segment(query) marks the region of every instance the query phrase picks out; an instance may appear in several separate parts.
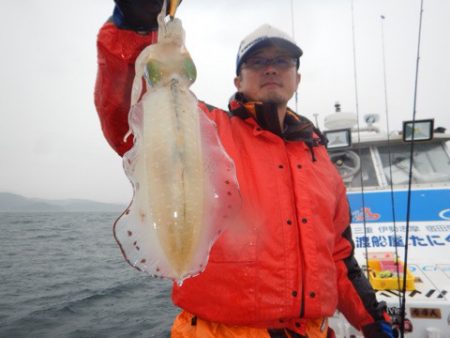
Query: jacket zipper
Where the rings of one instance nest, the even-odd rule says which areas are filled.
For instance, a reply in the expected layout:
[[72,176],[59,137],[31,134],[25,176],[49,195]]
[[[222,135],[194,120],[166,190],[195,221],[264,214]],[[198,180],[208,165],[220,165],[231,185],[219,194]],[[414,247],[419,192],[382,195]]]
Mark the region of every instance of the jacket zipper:
[[301,295],[302,293],[301,305],[300,314],[300,318],[303,318],[304,316],[304,301],[305,297],[304,293],[304,289],[302,286],[302,291]]
[[[300,271],[302,276],[298,277],[301,278],[301,290],[299,290],[298,294],[301,295],[300,308],[300,318],[303,318],[304,314],[304,308],[305,306],[304,301],[305,297],[304,292],[305,294],[303,283],[304,282],[303,275],[303,264],[302,260],[303,254],[301,249],[300,236],[301,229],[300,228],[300,222],[298,221],[296,204],[295,201],[295,194],[293,194],[292,198],[294,202],[295,217],[296,223],[297,224],[298,224],[297,230],[298,228],[298,237],[297,239],[299,247],[299,263],[301,266],[301,271]],[[291,163],[288,153],[287,148],[287,141],[283,139],[283,144],[285,151],[286,157],[288,164],[290,179],[292,188],[294,186],[294,182]],[[293,188],[292,191],[294,191]]]

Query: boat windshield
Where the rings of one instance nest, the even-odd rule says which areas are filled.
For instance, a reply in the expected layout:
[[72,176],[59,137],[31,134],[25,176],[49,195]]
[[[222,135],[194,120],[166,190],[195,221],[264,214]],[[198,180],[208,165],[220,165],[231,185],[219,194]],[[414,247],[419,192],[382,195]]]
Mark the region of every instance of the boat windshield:
[[[450,159],[444,148],[446,146],[442,143],[416,143],[414,146],[414,156],[412,172],[412,183],[418,184],[427,183],[450,183]],[[410,144],[403,144],[399,145],[390,145],[390,157],[388,146],[383,146],[378,148],[383,168],[383,171],[388,183],[391,184],[391,177],[394,185],[403,185],[408,183],[410,166]],[[392,163],[391,169],[388,165]]]
[[365,186],[377,186],[379,185],[372,158],[371,153],[369,148],[362,148],[360,149],[330,152],[330,157],[338,170],[347,188],[357,187],[361,187],[361,183]]
[[[330,157],[338,170],[347,188],[358,188],[362,186],[371,188],[384,187],[391,184],[391,175],[393,185],[407,185],[409,180],[410,160],[410,143],[403,143],[401,144],[391,144],[389,148],[385,145],[381,146],[362,147],[361,149],[356,149],[336,151],[330,151]],[[412,184],[450,184],[450,159],[445,147],[445,143],[439,142],[426,143],[416,143],[414,146],[414,159],[412,171]]]

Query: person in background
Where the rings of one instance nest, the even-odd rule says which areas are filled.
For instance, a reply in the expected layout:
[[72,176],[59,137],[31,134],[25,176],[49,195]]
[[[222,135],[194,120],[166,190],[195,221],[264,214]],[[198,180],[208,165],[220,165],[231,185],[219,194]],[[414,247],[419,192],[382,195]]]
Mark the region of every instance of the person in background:
[[[242,200],[242,224],[227,229],[213,245],[205,272],[186,280],[181,287],[174,283],[172,297],[173,302],[182,309],[172,327],[172,338],[201,337],[246,337],[250,338],[279,337],[334,337],[326,319],[340,310],[354,327],[362,331],[365,337],[377,338],[394,337],[385,304],[377,302],[374,292],[353,256],[354,247],[351,235],[349,209],[344,184],[326,152],[326,140],[308,119],[295,113],[286,105],[297,89],[301,77],[298,71],[302,52],[294,40],[285,33],[269,25],[263,25],[242,40],[238,50],[235,81],[236,93],[229,102],[229,112],[199,101],[200,108],[216,125],[221,142],[235,164]],[[162,7],[162,0],[115,0],[116,5],[112,17],[101,29],[98,36],[98,73],[95,91],[95,101],[105,138],[121,157],[132,145],[132,140],[123,141],[129,128],[127,118],[130,107],[131,86],[134,76],[134,61],[144,47],[157,41],[157,16]]]

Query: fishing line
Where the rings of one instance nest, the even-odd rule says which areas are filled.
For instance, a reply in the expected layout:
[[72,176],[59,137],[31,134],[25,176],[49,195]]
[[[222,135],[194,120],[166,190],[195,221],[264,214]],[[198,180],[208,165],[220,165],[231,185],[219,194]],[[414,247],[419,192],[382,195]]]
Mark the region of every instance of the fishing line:
[[[358,88],[357,77],[356,54],[355,30],[354,13],[354,1],[352,0],[351,3],[352,32],[353,61],[354,79],[355,102],[355,106],[357,119],[357,126],[358,148],[358,155],[361,159],[361,150],[360,125],[359,118],[360,116],[359,111]],[[368,241],[367,232],[366,213],[364,191],[363,172],[364,166],[363,161],[361,161],[360,168],[360,183],[361,187],[362,209],[364,236],[363,244],[365,249],[366,270],[367,278],[370,279],[368,259],[368,248],[369,244],[366,240]]]
[[[291,25],[292,37],[295,42],[295,34],[294,15],[294,0],[291,0]],[[298,87],[295,92],[295,112],[298,113]],[[318,125],[315,126],[318,128]]]
[[414,156],[415,134],[416,109],[417,105],[418,78],[419,70],[420,53],[421,39],[422,23],[423,9],[423,0],[421,0],[419,23],[418,41],[417,48],[416,66],[415,77],[413,109],[413,113],[412,122],[413,125],[412,130],[410,152],[409,178],[408,185],[407,204],[406,217],[405,250],[404,259],[403,278],[403,282],[401,310],[401,323],[400,330],[402,338],[404,337],[404,324],[405,316],[406,294],[406,281],[407,271],[408,249],[409,228],[411,208],[411,190],[412,180],[413,160]]
[[[381,22],[381,32],[382,50],[383,72],[384,88],[385,110],[386,121],[387,139],[388,160],[389,166],[390,187],[391,205],[391,209],[393,221],[394,242],[395,254],[395,260],[397,276],[397,288],[400,292],[400,282],[399,259],[397,241],[397,230],[396,225],[395,206],[392,167],[392,157],[390,145],[390,132],[389,119],[388,98],[387,89],[386,66],[385,49],[384,28],[384,24],[385,16],[380,14]],[[398,297],[399,303],[399,307],[401,307],[401,300],[400,296]]]

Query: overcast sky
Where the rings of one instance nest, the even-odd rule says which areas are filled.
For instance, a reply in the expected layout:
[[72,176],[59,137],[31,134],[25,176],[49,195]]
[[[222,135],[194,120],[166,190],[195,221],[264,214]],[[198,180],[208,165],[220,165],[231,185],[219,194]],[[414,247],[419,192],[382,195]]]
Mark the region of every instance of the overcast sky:
[[[103,137],[93,102],[93,91],[96,74],[96,32],[112,12],[113,0],[23,0],[0,2],[0,100],[1,104],[0,145],[0,190],[22,194],[28,197],[58,198],[84,198],[108,202],[128,203],[133,192],[122,168],[121,160],[109,147]],[[333,111],[334,102],[340,101],[344,111],[355,111],[352,40],[351,0],[294,0],[292,9],[291,0],[184,0],[177,14],[182,19],[187,35],[187,45],[197,66],[198,78],[192,89],[199,98],[220,107],[226,107],[228,99],[234,91],[233,82],[237,47],[243,37],[263,23],[269,23],[292,34],[292,16],[294,20],[294,36],[304,52],[301,65],[302,81],[299,90],[298,112],[314,120],[313,113],[319,114],[320,127],[325,116]],[[401,129],[401,121],[412,118],[420,0],[354,0],[359,111],[361,116],[368,113],[381,114],[380,126],[385,127],[385,115],[380,14],[384,15],[387,87],[391,129]],[[417,118],[435,118],[436,124],[450,128],[449,90],[450,78],[449,0],[425,0],[417,107]]]

